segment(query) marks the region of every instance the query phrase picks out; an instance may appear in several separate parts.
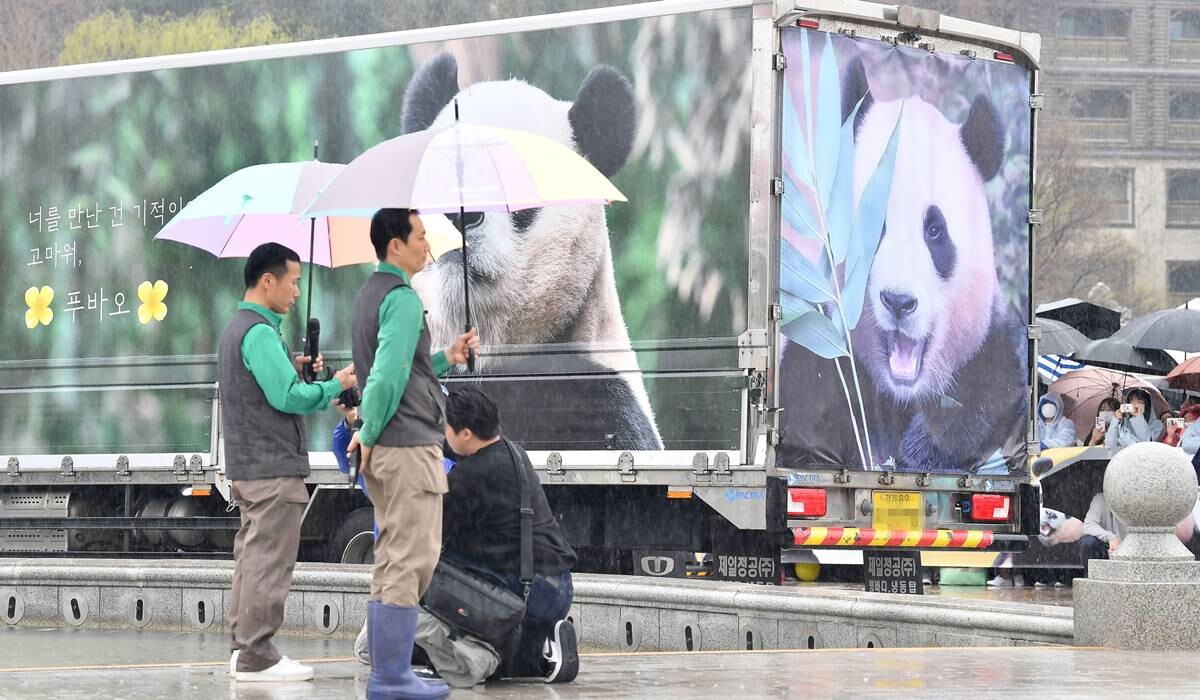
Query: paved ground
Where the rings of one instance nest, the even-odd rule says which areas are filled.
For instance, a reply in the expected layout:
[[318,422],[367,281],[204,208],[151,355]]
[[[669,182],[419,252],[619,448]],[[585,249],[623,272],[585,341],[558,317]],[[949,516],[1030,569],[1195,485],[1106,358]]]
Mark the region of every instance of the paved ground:
[[[454,698],[686,698],[832,697],[1008,698],[1036,694],[1060,698],[1093,698],[1137,695],[1138,699],[1200,697],[1200,679],[1194,671],[1194,654],[1128,652],[1060,648],[898,649],[584,655],[580,678],[573,684],[500,683],[454,693]],[[368,669],[346,657],[348,642],[287,638],[280,642],[286,654],[315,663],[316,680],[299,684],[235,684],[226,675],[225,639],[219,636],[115,631],[8,628],[0,630],[0,700],[135,698],[139,700],[213,700],[222,698],[303,699],[363,698]]]

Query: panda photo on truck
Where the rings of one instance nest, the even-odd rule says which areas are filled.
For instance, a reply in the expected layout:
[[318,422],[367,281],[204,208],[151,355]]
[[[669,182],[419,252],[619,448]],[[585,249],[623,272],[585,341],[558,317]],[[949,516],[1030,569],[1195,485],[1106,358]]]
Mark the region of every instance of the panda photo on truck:
[[[497,347],[568,343],[580,349],[569,353],[539,357],[480,356],[479,371],[495,375],[553,374],[605,375],[600,381],[541,380],[496,382],[488,391],[505,412],[509,433],[526,444],[537,426],[523,419],[529,391],[536,388],[542,415],[555,404],[564,408],[552,414],[566,422],[553,428],[559,436],[597,430],[615,435],[613,448],[646,450],[663,448],[620,304],[604,207],[572,206],[523,210],[508,214],[467,212],[463,222],[470,252],[473,316],[487,345]],[[615,176],[629,156],[635,132],[635,98],[628,80],[610,66],[597,66],[588,73],[573,102],[555,99],[537,87],[519,79],[480,82],[460,89],[456,58],[444,52],[418,69],[404,94],[403,123],[405,132],[449,125],[455,118],[455,102],[463,121],[532,131],[576,149],[606,176]],[[461,252],[453,250],[414,278],[414,287],[427,305],[435,345],[456,336],[463,325]],[[586,392],[590,410],[580,415],[580,391]]]
[[[893,48],[891,57],[877,61],[869,76],[863,61],[876,44],[835,37],[830,39],[848,61],[841,73],[842,120],[854,119],[854,200],[856,210],[895,130],[896,136],[894,169],[877,247],[871,260],[860,319],[850,332],[875,468],[923,472],[978,470],[983,464],[1006,473],[1024,460],[1027,337],[1021,313],[1003,293],[988,188],[1005,164],[1008,128],[1001,109],[978,87],[947,83],[940,88],[960,91],[969,107],[962,122],[952,120],[917,91],[879,97],[880,85],[905,63],[927,84],[940,78],[921,64],[929,54]],[[782,465],[812,464],[813,455],[849,458],[855,439],[832,362],[789,340],[781,359]],[[832,405],[814,435],[813,397]],[[896,93],[900,89],[889,85],[882,91]]]

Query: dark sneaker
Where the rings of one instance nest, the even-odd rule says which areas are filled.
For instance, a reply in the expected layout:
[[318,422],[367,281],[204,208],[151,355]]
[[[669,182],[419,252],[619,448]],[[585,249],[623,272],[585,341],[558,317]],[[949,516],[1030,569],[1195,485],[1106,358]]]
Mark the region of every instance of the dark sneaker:
[[552,637],[549,641],[549,652],[546,656],[546,661],[549,667],[549,672],[545,679],[546,683],[569,683],[575,679],[579,670],[579,659],[575,629],[570,621],[564,619],[556,623]]

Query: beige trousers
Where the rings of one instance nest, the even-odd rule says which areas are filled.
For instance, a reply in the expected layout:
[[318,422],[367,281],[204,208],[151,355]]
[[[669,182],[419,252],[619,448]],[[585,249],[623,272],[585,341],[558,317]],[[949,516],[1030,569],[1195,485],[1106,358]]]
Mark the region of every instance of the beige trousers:
[[440,446],[398,447],[376,446],[372,452],[368,466],[363,475],[367,491],[373,504],[378,532],[374,546],[374,565],[371,589],[371,599],[393,606],[416,606],[429,584],[440,555],[442,534],[442,496],[448,489]]
[[283,622],[285,601],[289,592],[300,539],[301,521],[308,494],[303,479],[297,476],[232,482],[231,495],[240,505],[241,526],[234,540],[234,570],[231,587],[229,621],[233,648],[240,650],[237,663],[237,671],[259,671],[274,665],[282,657],[271,641]]

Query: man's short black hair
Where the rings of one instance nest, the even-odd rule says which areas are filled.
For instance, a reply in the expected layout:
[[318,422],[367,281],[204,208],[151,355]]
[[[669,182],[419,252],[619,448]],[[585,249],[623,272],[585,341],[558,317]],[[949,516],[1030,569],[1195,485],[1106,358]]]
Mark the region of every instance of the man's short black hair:
[[483,392],[469,385],[450,392],[446,406],[446,420],[456,434],[464,429],[469,429],[480,439],[489,440],[498,436],[500,432],[499,410],[495,403]]
[[289,261],[299,264],[301,261],[299,255],[291,249],[278,243],[269,242],[257,246],[248,256],[244,269],[244,281],[247,289],[257,286],[258,281],[265,273],[270,273],[281,279],[286,273]]
[[398,208],[384,208],[377,211],[372,218],[370,228],[370,239],[377,255],[377,259],[381,261],[385,260],[388,244],[393,238],[398,238],[405,243],[413,229],[410,219],[410,215],[419,213],[416,209]]

